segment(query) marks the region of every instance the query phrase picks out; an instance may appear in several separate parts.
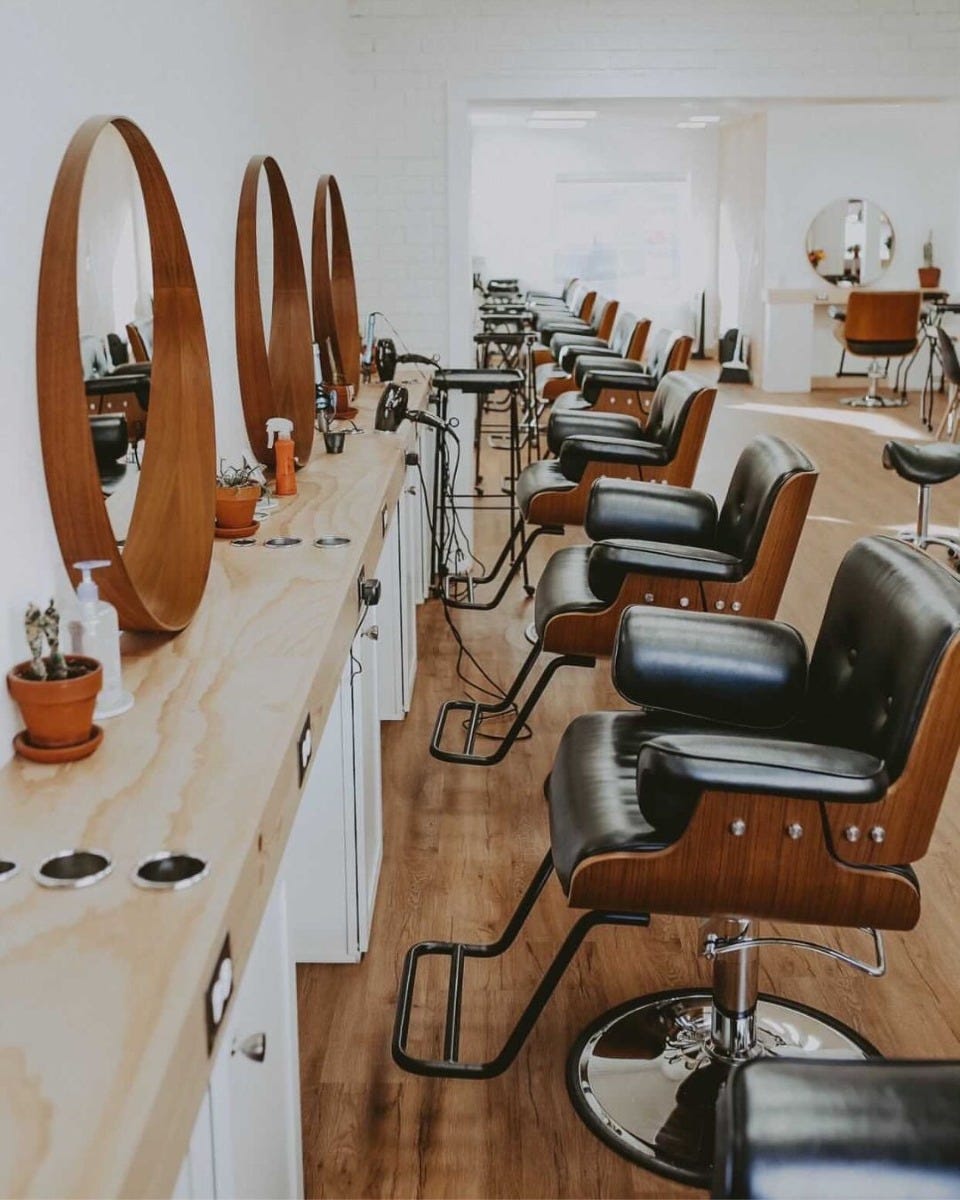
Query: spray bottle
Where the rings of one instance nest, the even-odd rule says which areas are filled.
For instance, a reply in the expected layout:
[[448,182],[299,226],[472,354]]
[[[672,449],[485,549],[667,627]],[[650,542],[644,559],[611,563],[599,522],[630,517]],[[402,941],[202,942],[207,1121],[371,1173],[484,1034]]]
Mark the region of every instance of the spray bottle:
[[102,664],[103,686],[97,698],[94,716],[97,720],[117,716],[133,707],[134,697],[123,688],[118,618],[115,607],[100,598],[98,588],[92,577],[92,570],[110,565],[108,560],[90,560],[73,563],[74,568],[82,573],[82,579],[76,590],[80,616],[70,624],[74,652],[97,659]]
[[293,496],[297,491],[294,461],[293,422],[287,418],[276,417],[266,420],[267,446],[275,450],[275,491],[277,496]]

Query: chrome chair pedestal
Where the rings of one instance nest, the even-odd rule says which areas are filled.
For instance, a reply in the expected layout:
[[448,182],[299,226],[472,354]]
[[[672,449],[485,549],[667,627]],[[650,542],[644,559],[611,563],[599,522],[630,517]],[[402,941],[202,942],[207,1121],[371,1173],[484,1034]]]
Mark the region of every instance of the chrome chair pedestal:
[[905,407],[909,402],[905,394],[900,395],[895,392],[889,395],[881,394],[879,388],[880,380],[885,377],[886,371],[878,359],[872,359],[868,369],[868,388],[866,394],[842,398],[841,403],[846,406],[857,408],[890,408]]
[[897,537],[921,550],[925,550],[932,545],[944,547],[948,550],[950,558],[955,562],[960,558],[960,539],[947,536],[930,534],[929,527],[932,485],[918,485],[918,510],[916,531],[901,531]]
[[[621,1154],[649,1170],[691,1186],[708,1188],[713,1170],[716,1103],[733,1064],[764,1055],[834,1059],[860,1059],[879,1056],[875,1047],[843,1023],[805,1006],[757,992],[759,950],[748,944],[742,951],[714,957],[712,993],[700,988],[661,992],[629,1001],[599,1017],[580,1034],[567,1059],[567,1087],[577,1113],[595,1135]],[[724,919],[724,937],[751,938],[751,922]],[[719,922],[713,921],[706,928],[715,931]]]

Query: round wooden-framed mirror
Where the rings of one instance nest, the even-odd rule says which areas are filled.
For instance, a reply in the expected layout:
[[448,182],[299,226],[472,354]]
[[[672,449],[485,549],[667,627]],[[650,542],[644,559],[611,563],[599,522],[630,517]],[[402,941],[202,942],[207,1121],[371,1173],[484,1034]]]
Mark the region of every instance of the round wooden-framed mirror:
[[[315,424],[315,394],[310,306],[300,242],[288,190],[278,164],[272,157],[256,156],[249,160],[243,179],[238,213],[235,270],[236,344],[241,395],[247,431],[253,451],[259,461],[272,466],[275,453],[267,448],[265,421],[276,416],[292,419],[297,465],[306,465],[312,449]],[[272,279],[268,342],[261,299],[261,243],[264,239],[258,235],[260,186],[262,175],[268,184],[272,234]]]
[[[180,631],[195,614],[205,587],[213,550],[216,460],[213,400],[203,318],[191,260],[176,203],[159,159],[142,129],[122,116],[96,116],[82,124],[67,148],[53,189],[43,242],[37,312],[37,380],[42,451],[50,505],[63,558],[72,582],[79,582],[72,563],[96,558],[110,562],[96,576],[102,597],[117,607],[121,629],[165,633]],[[139,183],[149,242],[152,290],[151,361],[146,367],[149,395],[149,447],[136,465],[136,491],[122,545],[109,516],[90,417],[89,372],[82,356],[78,288],[78,240],[85,176],[99,138],[110,128],[125,142]],[[111,383],[111,367],[96,375]]]
[[361,341],[354,269],[348,229],[340,190],[334,175],[322,175],[318,181],[315,196],[312,239],[312,283],[314,338],[318,345],[325,382],[336,382],[339,374],[344,383],[357,389],[360,377]]

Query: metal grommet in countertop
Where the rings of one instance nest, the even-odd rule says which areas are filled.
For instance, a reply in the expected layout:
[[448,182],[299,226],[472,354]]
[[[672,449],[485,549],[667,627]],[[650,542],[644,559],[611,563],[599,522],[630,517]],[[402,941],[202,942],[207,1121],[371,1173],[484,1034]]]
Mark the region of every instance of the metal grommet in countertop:
[[268,548],[288,548],[302,544],[303,539],[299,537],[283,536],[276,536],[263,541],[263,545]]
[[314,540],[313,545],[319,548],[332,548],[341,547],[349,544],[351,540],[349,537],[341,535],[324,535]]
[[206,877],[210,869],[210,863],[201,857],[180,851],[161,850],[141,860],[130,876],[132,881],[136,886],[146,890],[181,890],[191,887]]
[[69,849],[60,851],[42,861],[34,871],[34,879],[40,885],[49,888],[69,888],[74,889],[89,886],[106,877],[112,871],[113,865],[111,858],[104,851],[96,849]]

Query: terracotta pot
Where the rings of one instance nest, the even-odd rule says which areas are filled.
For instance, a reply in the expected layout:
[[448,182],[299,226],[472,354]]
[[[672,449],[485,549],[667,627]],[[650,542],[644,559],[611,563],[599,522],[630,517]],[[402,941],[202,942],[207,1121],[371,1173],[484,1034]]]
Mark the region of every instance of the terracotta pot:
[[919,281],[921,288],[930,289],[934,289],[939,286],[941,274],[941,269],[938,267],[923,267],[918,269]]
[[216,487],[216,523],[219,527],[229,529],[248,528],[254,522],[254,511],[262,491],[260,483],[235,487]]
[[102,667],[97,660],[83,656],[65,655],[68,666],[86,666],[90,669],[84,674],[63,680],[35,680],[23,675],[30,670],[30,661],[19,663],[7,675],[8,690],[20,709],[26,725],[28,739],[33,746],[52,748],[78,745],[89,740],[92,732],[95,703],[103,681]]

